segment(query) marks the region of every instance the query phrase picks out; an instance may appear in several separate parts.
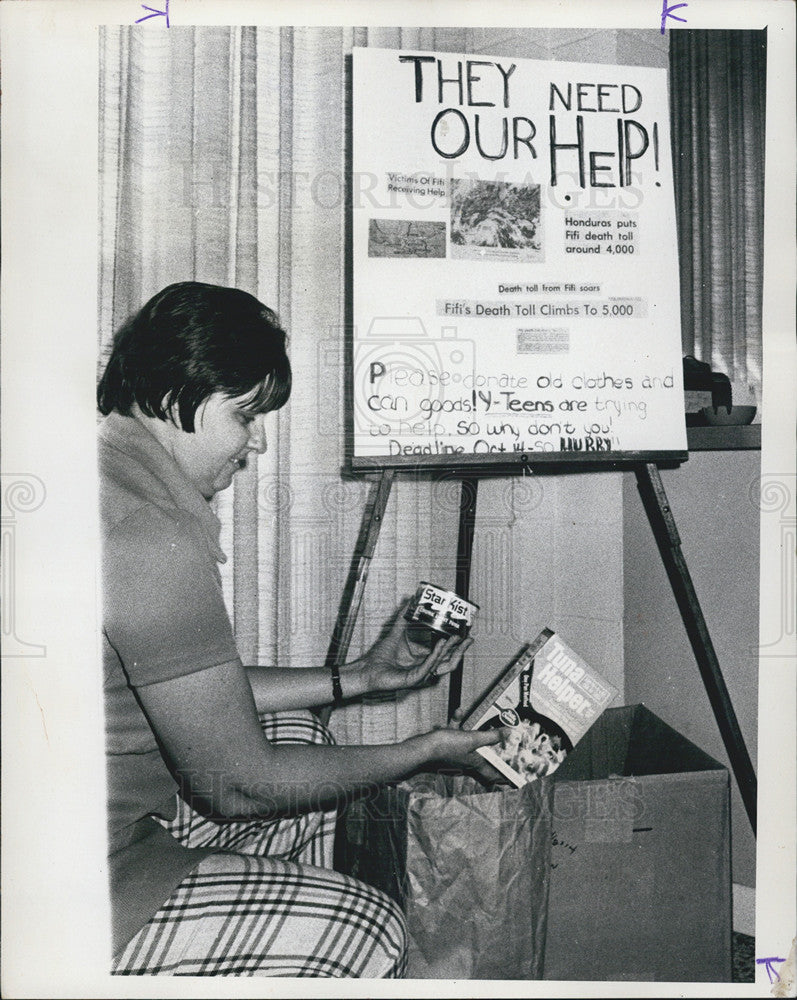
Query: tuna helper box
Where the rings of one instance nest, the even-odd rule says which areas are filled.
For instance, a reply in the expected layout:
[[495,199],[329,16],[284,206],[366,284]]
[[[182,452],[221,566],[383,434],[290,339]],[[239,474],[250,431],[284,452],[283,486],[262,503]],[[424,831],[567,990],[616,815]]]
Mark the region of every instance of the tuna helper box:
[[539,777],[552,774],[618,692],[609,684],[551,630],[547,628],[542,630],[534,641],[526,645],[462,722],[463,729],[483,729],[503,727],[505,734],[501,744],[482,748],[477,751],[515,785],[520,786]]
[[731,892],[728,770],[640,704],[605,710],[554,775],[553,844],[544,978],[550,980],[722,982],[731,981]]

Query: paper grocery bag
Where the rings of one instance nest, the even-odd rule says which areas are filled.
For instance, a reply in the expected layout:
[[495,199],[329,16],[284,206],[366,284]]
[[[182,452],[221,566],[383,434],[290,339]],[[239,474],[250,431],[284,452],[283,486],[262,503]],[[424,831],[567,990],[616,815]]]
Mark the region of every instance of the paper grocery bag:
[[409,978],[462,979],[540,979],[542,974],[550,868],[552,786],[547,778],[516,788],[500,786],[491,791],[472,778],[437,774],[418,776],[399,785],[384,787],[376,796],[348,812],[347,829],[351,873],[390,894],[403,906],[409,930]]

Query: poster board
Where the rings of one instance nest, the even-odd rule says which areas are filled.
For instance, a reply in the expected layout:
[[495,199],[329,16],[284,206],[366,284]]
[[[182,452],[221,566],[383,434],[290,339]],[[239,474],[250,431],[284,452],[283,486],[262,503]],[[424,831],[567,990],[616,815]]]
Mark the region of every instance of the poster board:
[[669,132],[667,73],[662,69],[362,48],[353,51],[353,346],[350,369],[351,468],[559,461],[657,460],[686,457],[677,247]]

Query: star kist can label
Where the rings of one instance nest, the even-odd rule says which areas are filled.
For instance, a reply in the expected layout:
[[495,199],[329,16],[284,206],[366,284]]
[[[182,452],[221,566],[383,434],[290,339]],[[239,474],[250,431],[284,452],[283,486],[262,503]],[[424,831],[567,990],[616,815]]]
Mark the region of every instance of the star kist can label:
[[404,614],[405,619],[412,624],[425,626],[435,632],[448,636],[467,637],[479,609],[478,605],[462,598],[454,592],[443,589],[424,581],[420,583],[412,601]]

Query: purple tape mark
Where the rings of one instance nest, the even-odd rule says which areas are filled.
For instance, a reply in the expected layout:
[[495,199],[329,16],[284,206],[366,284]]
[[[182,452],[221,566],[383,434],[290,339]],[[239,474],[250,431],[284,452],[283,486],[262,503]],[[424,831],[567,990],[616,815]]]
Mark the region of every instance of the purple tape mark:
[[663,0],[661,18],[661,27],[660,29],[662,36],[665,32],[665,27],[667,18],[671,18],[682,23],[686,23],[686,18],[675,15],[671,12],[677,9],[688,6],[688,3],[684,2],[679,3],[668,6],[667,0]]
[[784,963],[787,959],[778,957],[756,958],[756,964],[764,964],[768,973],[770,983],[772,983],[779,978],[779,972],[773,967],[772,963]]
[[136,20],[135,23],[138,24],[155,17],[164,17],[166,21],[166,27],[169,29],[170,25],[169,8],[170,0],[164,0],[165,6],[163,10],[148,6],[145,4],[141,4],[143,10],[152,12]]

